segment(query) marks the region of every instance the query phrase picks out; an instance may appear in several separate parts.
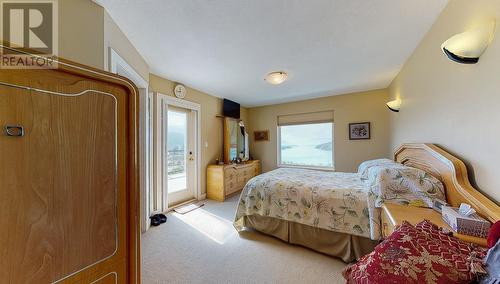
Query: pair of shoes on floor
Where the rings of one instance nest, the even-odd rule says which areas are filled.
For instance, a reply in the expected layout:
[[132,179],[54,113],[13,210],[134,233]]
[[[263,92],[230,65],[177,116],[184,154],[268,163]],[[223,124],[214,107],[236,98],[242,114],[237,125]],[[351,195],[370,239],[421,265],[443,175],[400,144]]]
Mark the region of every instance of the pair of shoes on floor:
[[156,214],[150,217],[152,227],[153,226],[159,226],[161,224],[166,222],[167,220],[167,219],[166,215],[162,214]]

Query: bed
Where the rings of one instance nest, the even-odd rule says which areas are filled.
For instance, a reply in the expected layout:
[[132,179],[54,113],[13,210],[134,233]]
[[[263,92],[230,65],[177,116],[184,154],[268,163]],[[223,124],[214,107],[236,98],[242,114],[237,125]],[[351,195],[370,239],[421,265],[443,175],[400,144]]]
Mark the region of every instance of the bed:
[[[396,151],[394,161],[371,161],[361,166],[357,173],[344,173],[299,169],[281,168],[255,177],[247,183],[241,194],[235,218],[234,226],[239,231],[251,229],[276,237],[292,244],[301,245],[326,254],[340,258],[346,262],[351,262],[372,250],[380,240],[380,205],[384,202],[393,202],[407,205],[424,206],[431,204],[433,198],[447,199],[450,204],[457,206],[462,202],[470,203],[479,213],[492,221],[499,219],[497,206],[472,187],[468,180],[464,163],[433,144],[404,144]],[[400,186],[403,183],[407,189],[424,184],[423,194],[420,190],[405,194]],[[406,170],[410,170],[412,176],[406,176]]]
[[241,194],[234,223],[237,230],[241,231],[251,228],[276,237],[287,242],[308,247],[326,254],[339,257],[347,262],[359,257],[372,250],[377,243],[370,238],[371,229],[367,198],[367,192],[364,184],[357,173],[344,173],[288,168],[281,168],[257,176],[248,182]]

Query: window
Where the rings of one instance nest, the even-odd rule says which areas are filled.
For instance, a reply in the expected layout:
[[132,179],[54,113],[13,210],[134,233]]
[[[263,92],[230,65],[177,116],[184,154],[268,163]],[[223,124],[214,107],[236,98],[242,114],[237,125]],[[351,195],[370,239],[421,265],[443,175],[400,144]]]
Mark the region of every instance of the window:
[[[333,169],[334,165],[333,152],[334,154],[333,143],[333,114],[325,119],[323,114],[318,116],[318,112],[313,114],[323,119],[306,119],[313,117],[309,114],[294,115],[293,120],[290,116],[286,118],[282,117],[278,117],[278,133],[279,137],[278,146],[278,162],[279,166],[304,167]],[[307,121],[300,123],[298,121]]]

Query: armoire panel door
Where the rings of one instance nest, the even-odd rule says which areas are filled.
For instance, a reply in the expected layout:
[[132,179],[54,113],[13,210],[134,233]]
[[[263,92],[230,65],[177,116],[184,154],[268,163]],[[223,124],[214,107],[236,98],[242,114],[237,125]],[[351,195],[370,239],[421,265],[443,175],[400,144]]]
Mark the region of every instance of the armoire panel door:
[[[126,207],[125,182],[118,179],[119,175],[125,175],[125,144],[117,142],[126,138],[125,123],[119,125],[118,114],[126,111],[126,105],[122,100],[121,105],[115,96],[94,92],[88,92],[75,96],[66,96],[0,86],[0,283],[50,283],[74,279],[70,282],[87,282],[89,274],[81,278],[76,276],[83,271],[93,271],[97,278],[99,273],[108,272],[99,282],[125,282],[127,268],[126,235],[125,231]],[[22,127],[24,133],[21,137],[20,128],[15,127]]]

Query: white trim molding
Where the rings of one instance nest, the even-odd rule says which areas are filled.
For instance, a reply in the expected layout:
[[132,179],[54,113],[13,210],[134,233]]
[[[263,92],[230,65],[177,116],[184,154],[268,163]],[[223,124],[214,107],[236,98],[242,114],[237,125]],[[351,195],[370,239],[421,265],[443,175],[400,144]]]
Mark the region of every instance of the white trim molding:
[[[149,217],[152,213],[150,209],[150,202],[149,198],[152,187],[152,165],[153,167],[151,156],[152,146],[151,144],[149,153],[146,146],[147,135],[151,135],[152,127],[152,123],[146,123],[152,119],[152,107],[148,112],[146,108],[148,105],[147,100],[152,101],[152,94],[148,92],[148,82],[133,69],[113,48],[109,47],[109,54],[108,58],[109,62],[108,66],[109,70],[108,71],[128,78],[136,85],[139,91],[139,157],[140,161],[139,165],[140,169],[140,195],[141,203],[140,216],[141,231],[144,232],[150,227]],[[148,113],[151,118],[148,119]],[[149,167],[145,166],[149,163]]]
[[134,68],[127,63],[113,48],[109,47],[109,57],[108,55],[109,61],[109,72],[113,73],[118,74],[118,65],[126,74],[119,74],[126,77],[132,81],[136,84],[138,88],[148,88],[148,82],[141,76],[136,72]]

